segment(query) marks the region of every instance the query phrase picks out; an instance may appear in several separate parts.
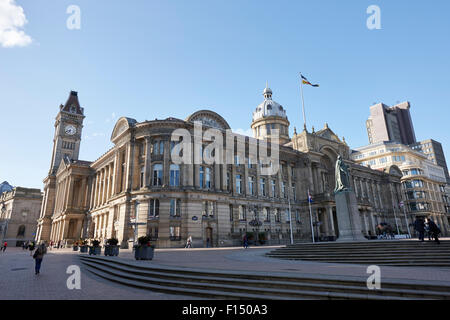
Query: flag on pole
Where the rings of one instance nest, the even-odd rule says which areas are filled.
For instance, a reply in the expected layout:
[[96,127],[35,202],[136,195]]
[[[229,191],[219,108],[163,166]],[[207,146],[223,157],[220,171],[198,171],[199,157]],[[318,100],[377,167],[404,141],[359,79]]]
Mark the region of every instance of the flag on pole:
[[302,79],[302,83],[305,84],[315,87],[319,87],[319,84],[313,84],[308,81],[306,77],[305,77],[301,74],[300,74]]

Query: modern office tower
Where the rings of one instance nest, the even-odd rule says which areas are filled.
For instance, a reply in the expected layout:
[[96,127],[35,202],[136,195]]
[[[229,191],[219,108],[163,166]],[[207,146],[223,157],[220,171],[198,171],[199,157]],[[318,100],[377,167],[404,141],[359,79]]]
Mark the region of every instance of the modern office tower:
[[382,103],[377,104],[370,107],[370,115],[366,123],[369,141],[370,144],[386,141],[393,141],[408,145],[416,142],[416,138],[410,114],[410,102],[404,102],[393,106],[389,107]]

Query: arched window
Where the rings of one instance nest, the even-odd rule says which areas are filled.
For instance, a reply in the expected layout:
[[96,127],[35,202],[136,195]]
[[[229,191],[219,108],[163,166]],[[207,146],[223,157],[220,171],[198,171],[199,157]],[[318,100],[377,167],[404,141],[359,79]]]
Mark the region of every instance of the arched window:
[[25,225],[20,225],[22,226],[19,226],[17,234],[17,237],[23,237],[25,234],[25,229],[26,229]]

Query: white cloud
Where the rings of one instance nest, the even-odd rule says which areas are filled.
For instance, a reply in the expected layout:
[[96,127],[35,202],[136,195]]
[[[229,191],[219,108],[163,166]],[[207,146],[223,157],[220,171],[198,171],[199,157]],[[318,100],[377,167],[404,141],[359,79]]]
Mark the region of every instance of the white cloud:
[[7,48],[18,46],[22,47],[29,45],[32,41],[31,37],[26,34],[23,30],[21,30],[28,21],[27,20],[22,7],[17,5],[14,0],[0,0],[0,45]]

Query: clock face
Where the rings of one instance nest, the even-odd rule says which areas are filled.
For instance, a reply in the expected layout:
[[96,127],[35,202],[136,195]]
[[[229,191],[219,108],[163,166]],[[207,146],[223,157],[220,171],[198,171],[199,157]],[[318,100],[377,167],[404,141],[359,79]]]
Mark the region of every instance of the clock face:
[[76,132],[76,128],[72,125],[67,125],[65,128],[65,133],[69,135],[74,135]]

